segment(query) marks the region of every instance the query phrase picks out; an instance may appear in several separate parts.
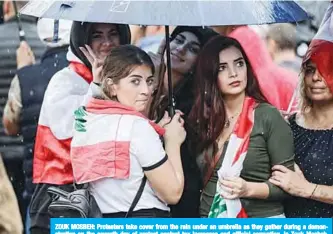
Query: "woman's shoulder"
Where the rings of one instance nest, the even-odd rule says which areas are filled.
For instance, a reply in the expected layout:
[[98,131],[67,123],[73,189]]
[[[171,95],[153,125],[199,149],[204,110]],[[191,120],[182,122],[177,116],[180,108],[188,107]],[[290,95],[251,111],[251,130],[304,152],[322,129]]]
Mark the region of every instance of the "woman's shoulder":
[[136,136],[141,138],[144,137],[159,137],[157,132],[156,132],[154,128],[151,124],[149,120],[139,116],[132,116],[128,118],[132,118],[132,136]]
[[282,114],[277,108],[272,105],[268,103],[260,103],[257,107],[255,111],[255,121],[260,122],[262,122],[266,124],[280,123],[284,124],[284,123],[288,124],[288,123],[287,119],[286,121]]
[[62,90],[77,90],[82,88],[86,89],[89,85],[84,79],[69,67],[64,67],[64,68],[55,73],[52,77],[49,83],[49,86],[59,87],[60,86]]
[[298,118],[301,116],[299,114],[295,113],[294,113],[288,117],[288,122],[291,124],[296,124],[297,117]]
[[150,126],[149,121],[144,118],[140,116],[129,114],[116,114],[94,113],[96,114],[91,114],[91,115],[90,119],[100,123],[100,125],[106,127],[105,123],[109,123],[108,128],[112,130],[117,132],[118,137],[127,136],[131,136],[135,135],[139,137],[141,136],[141,137],[145,135],[147,131],[149,131],[151,127]]
[[268,103],[259,103],[256,108],[255,111],[257,113],[261,115],[277,115],[277,114],[281,116],[282,116],[280,112],[279,112],[277,108],[272,105]]

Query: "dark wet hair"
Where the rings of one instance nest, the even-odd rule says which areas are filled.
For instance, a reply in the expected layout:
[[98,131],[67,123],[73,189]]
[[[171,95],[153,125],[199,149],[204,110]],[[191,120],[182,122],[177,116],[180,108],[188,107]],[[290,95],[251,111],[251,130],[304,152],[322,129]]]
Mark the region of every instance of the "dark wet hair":
[[[91,70],[91,65],[82,52],[79,48],[79,47],[83,47],[86,45],[84,44],[90,45],[91,41],[92,27],[94,23],[85,22],[73,21],[73,22],[70,35],[70,48],[71,50],[74,54],[76,56]],[[130,44],[131,40],[131,35],[130,30],[128,25],[122,24],[113,24],[116,25],[120,36],[120,43],[121,45]]]
[[[166,69],[164,63],[163,56],[162,58],[160,72],[160,74],[158,74],[159,80],[158,86],[155,95],[155,97],[152,103],[149,113],[149,117],[152,119],[160,119],[164,115],[164,111],[167,109],[168,103],[168,96],[162,92],[164,92],[164,76]],[[214,36],[219,35],[211,29],[207,28],[191,26],[177,26],[173,31],[170,36],[170,41],[173,41],[180,33],[185,32],[189,32],[194,34],[198,39],[202,48],[208,40]],[[187,95],[192,92],[193,78],[193,71],[188,72],[190,73],[184,75],[184,77],[174,89],[174,94],[176,98],[177,102],[184,102],[189,103],[189,101],[184,99],[192,98],[191,95]],[[187,92],[184,96],[183,91]],[[186,112],[186,109],[181,111]],[[188,110],[189,112],[190,108],[186,108]]]
[[226,114],[223,97],[218,86],[219,56],[220,52],[228,48],[233,47],[237,48],[242,54],[247,66],[247,85],[245,89],[246,95],[252,97],[258,102],[267,102],[259,87],[258,82],[248,58],[240,43],[235,39],[228,37],[220,36],[216,36],[206,43],[198,58],[194,82],[195,86],[195,102],[190,113],[189,118],[190,125],[195,131],[197,141],[195,144],[196,150],[200,152],[204,149],[215,143],[217,139],[223,130],[226,119]]

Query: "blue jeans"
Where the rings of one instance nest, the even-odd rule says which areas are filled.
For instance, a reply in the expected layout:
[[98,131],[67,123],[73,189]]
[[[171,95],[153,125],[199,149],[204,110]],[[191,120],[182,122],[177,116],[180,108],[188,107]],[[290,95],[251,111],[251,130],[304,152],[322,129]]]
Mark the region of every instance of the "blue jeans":
[[30,221],[31,223],[29,211],[30,209],[30,204],[27,209],[26,215],[25,228],[25,234],[30,234]]

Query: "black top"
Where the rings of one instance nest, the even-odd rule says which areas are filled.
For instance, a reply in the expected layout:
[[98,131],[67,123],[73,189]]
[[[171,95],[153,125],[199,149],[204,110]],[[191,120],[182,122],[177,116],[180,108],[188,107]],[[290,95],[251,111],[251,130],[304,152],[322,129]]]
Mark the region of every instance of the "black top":
[[[295,114],[289,119],[294,136],[295,152],[295,161],[299,166],[308,181],[316,184],[332,186],[333,184],[333,129],[325,130],[314,130],[306,129],[298,125],[295,120]],[[320,202],[313,200],[295,197],[288,201],[285,207],[286,217],[294,217],[329,218],[333,217],[333,205]]]
[[189,141],[190,139],[189,127],[187,123],[187,118],[191,109],[193,105],[194,98],[192,93],[193,77],[188,77],[184,78],[184,82],[178,85],[175,89],[175,106],[177,110],[181,110],[184,114],[183,118],[184,118],[185,123],[184,127],[188,134],[184,142],[181,147],[181,156],[184,175],[184,188],[182,196],[180,200],[177,205],[170,206],[171,212],[173,218],[194,218],[199,217],[200,191],[202,187],[200,176],[200,172],[195,160],[195,155],[192,153]]

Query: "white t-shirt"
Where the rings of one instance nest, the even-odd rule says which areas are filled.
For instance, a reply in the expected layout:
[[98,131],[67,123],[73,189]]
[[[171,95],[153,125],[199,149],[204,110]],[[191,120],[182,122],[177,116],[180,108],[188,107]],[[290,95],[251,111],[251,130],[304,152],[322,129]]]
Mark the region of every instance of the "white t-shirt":
[[[163,164],[167,159],[167,157],[160,140],[159,136],[147,120],[133,116],[134,120],[131,128],[130,153],[130,175],[128,179],[122,180],[124,179],[105,178],[90,183],[90,189],[98,204],[103,214],[104,213],[127,212],[129,209],[140,186],[144,175],[143,171],[152,170]],[[169,211],[167,204],[160,200],[155,194],[147,180],[144,190],[140,199],[134,210],[157,208],[158,209]],[[125,122],[127,118],[123,118]],[[122,128],[119,129],[121,132]]]

